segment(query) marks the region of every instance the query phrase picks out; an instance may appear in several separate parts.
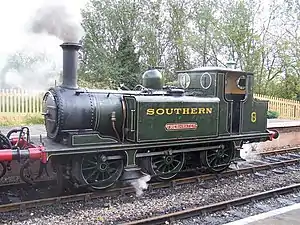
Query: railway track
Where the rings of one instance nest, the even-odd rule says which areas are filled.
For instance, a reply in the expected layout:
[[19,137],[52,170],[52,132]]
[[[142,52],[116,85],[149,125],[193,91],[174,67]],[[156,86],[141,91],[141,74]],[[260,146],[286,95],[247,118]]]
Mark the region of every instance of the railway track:
[[300,189],[300,183],[299,183],[267,191],[250,195],[245,196],[231,200],[216,203],[204,206],[197,207],[163,215],[151,217],[150,218],[138,220],[122,224],[127,225],[139,225],[143,224],[144,225],[149,224],[153,225],[154,224],[164,224],[167,222],[171,223],[176,220],[189,218],[200,215],[204,213],[212,213],[218,211],[225,210],[233,206],[238,206],[253,202],[253,201],[262,200],[274,197],[278,195],[290,193]]
[[48,196],[55,195],[55,194],[51,188],[52,187],[56,184],[56,180],[44,180],[35,185],[31,186],[25,183],[11,183],[1,184],[0,187],[0,205],[3,204],[7,204],[11,202],[11,201],[15,201],[20,202],[34,199],[38,199],[42,198],[46,195]]
[[[300,162],[300,149],[296,147],[292,148],[281,149],[270,152],[265,152],[254,155],[260,158],[249,162],[243,162],[238,168],[234,169],[229,169],[220,174],[207,174],[183,178],[179,178],[171,181],[166,182],[150,183],[148,189],[168,188],[173,187],[177,185],[188,184],[197,182],[201,182],[218,178],[233,176],[238,176],[242,174],[256,173],[259,171],[274,169],[280,167],[296,164],[296,163]],[[50,205],[56,203],[66,203],[80,201],[87,203],[91,200],[96,198],[103,197],[130,194],[134,193],[136,191],[133,187],[129,186],[127,187],[117,188],[108,190],[104,192],[92,192],[76,194],[72,194],[61,196],[57,196],[48,198],[44,198],[26,201],[22,201],[5,204],[0,204],[0,212],[21,211],[31,208],[42,206]],[[9,185],[5,184],[6,189],[9,189]],[[279,169],[278,171],[273,172],[280,173]],[[1,184],[0,187],[1,190]]]

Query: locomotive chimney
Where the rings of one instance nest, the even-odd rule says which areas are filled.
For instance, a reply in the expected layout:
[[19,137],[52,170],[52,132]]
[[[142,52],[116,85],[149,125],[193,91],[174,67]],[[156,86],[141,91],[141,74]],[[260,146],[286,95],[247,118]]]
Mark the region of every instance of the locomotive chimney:
[[63,51],[63,76],[62,87],[70,89],[76,89],[78,88],[77,81],[77,76],[78,56],[78,51],[81,47],[81,45],[77,43],[71,43],[67,42],[60,45],[62,47]]

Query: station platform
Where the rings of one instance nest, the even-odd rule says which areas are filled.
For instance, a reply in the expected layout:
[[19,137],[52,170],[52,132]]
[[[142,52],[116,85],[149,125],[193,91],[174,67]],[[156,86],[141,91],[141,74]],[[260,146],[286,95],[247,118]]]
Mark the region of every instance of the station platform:
[[267,126],[268,128],[272,128],[287,127],[300,126],[300,120],[296,120],[280,119],[268,119],[267,122]]
[[239,220],[229,223],[223,225],[278,225],[299,225],[300,223],[300,203],[298,203],[271,211],[252,216]]

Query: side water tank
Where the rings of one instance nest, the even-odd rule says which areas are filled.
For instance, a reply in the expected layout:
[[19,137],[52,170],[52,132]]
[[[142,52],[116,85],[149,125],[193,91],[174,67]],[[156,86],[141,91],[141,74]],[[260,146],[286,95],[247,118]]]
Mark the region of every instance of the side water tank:
[[162,89],[163,85],[162,78],[162,74],[156,69],[150,69],[143,74],[142,78],[143,82],[143,86],[146,88],[148,88],[158,90]]

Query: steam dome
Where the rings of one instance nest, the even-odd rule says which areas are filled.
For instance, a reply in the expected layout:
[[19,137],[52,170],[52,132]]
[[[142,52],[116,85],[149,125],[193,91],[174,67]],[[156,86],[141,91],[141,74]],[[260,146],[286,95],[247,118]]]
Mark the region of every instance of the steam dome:
[[163,84],[162,83],[162,74],[156,69],[150,69],[143,74],[142,78],[143,82],[143,86],[147,88],[155,89],[157,90],[162,89]]

